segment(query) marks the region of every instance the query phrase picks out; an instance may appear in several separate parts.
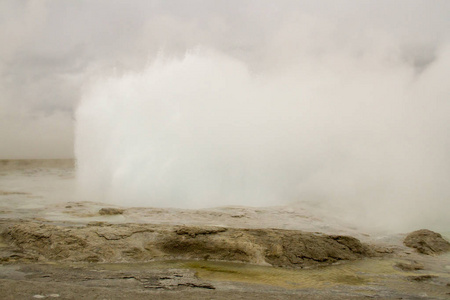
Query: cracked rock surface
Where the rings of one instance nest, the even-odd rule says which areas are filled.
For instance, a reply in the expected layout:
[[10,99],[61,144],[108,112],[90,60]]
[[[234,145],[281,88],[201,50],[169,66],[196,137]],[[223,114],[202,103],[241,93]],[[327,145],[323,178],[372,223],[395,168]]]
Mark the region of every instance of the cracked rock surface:
[[13,224],[0,224],[3,239],[9,246],[3,252],[0,260],[5,262],[26,260],[33,261],[108,262],[138,262],[159,259],[192,259],[229,261],[288,267],[301,267],[322,264],[328,264],[343,260],[354,260],[375,255],[371,249],[355,238],[347,236],[310,233],[294,230],[270,229],[246,229],[205,226],[170,226],[143,224],[107,224],[98,222],[85,226],[45,224],[29,221]]

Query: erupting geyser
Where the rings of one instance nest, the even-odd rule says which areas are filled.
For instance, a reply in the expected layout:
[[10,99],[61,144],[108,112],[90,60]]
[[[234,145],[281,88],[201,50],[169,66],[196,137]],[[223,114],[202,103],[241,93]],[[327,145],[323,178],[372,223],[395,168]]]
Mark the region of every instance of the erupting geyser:
[[184,57],[170,59],[160,56],[143,71],[98,80],[85,92],[76,114],[76,154],[81,195],[87,200],[99,200],[123,205],[177,207],[208,207],[222,205],[276,205],[296,201],[324,201],[331,207],[346,211],[371,222],[383,215],[383,221],[395,224],[397,219],[413,221],[417,225],[426,219],[441,222],[446,219],[450,190],[447,180],[450,174],[448,155],[450,148],[448,118],[450,112],[448,99],[449,89],[441,80],[449,77],[449,50],[440,52],[433,63],[420,71],[402,58],[394,59],[379,49],[361,55],[343,51],[316,56],[300,55],[289,67],[273,70],[253,71],[244,61],[210,50],[198,49],[188,52]]

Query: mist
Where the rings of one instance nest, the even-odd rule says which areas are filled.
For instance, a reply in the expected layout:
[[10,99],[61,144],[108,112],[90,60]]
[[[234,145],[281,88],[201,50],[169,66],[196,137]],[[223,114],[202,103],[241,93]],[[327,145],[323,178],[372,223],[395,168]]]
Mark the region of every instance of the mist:
[[290,63],[277,68],[255,71],[244,61],[209,48],[199,47],[188,51],[181,57],[168,57],[162,53],[143,70],[99,79],[86,90],[76,114],[76,153],[81,190],[87,197],[122,205],[197,208],[231,205],[268,206],[308,202],[327,207],[329,211],[350,221],[386,228],[408,228],[413,225],[447,226],[450,190],[444,181],[450,174],[448,154],[450,144],[448,138],[450,107],[447,98],[450,91],[442,80],[450,76],[450,48],[444,47],[433,53],[433,60],[419,67],[405,58],[395,41],[383,38],[364,48],[340,47],[324,48],[321,54],[310,50],[328,46],[328,40],[308,39],[316,44],[297,42],[295,55],[290,56]]
[[404,230],[419,226],[448,230],[449,190],[445,181],[449,175],[449,87],[450,3],[446,1],[263,1],[134,1],[133,5],[120,1],[1,1],[0,9],[0,158],[76,158],[80,200],[109,202],[122,205],[196,208],[229,205],[271,206],[276,205],[312,205],[355,223]]

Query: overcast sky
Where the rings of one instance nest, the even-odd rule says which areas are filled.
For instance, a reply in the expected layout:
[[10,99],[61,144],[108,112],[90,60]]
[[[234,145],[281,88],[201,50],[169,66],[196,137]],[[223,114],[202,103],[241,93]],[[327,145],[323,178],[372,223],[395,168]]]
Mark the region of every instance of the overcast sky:
[[297,1],[229,1],[169,1],[99,1],[30,1],[2,0],[0,6],[0,158],[44,158],[73,156],[73,133],[74,111],[85,87],[95,78],[141,70],[159,54],[182,56],[189,49],[199,46],[212,48],[244,62],[254,74],[279,72],[294,62],[299,52],[314,56],[343,51],[361,56],[369,49],[382,52],[386,59],[403,60],[413,66],[419,75],[450,42],[450,1],[409,0],[401,1]]

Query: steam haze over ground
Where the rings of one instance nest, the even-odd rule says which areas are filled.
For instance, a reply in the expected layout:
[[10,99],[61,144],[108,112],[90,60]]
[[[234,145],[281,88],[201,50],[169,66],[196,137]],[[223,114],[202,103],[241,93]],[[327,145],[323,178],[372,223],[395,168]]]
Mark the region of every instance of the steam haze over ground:
[[450,85],[450,4],[445,1],[137,1],[131,4],[119,1],[30,1],[26,2],[7,1],[0,3],[0,77],[0,155],[4,158],[73,157],[73,141],[79,168],[78,177],[82,197],[125,205],[186,207],[205,207],[234,204],[259,206],[308,201],[361,222],[383,223],[387,227],[411,227],[417,223],[448,228],[450,157]]

